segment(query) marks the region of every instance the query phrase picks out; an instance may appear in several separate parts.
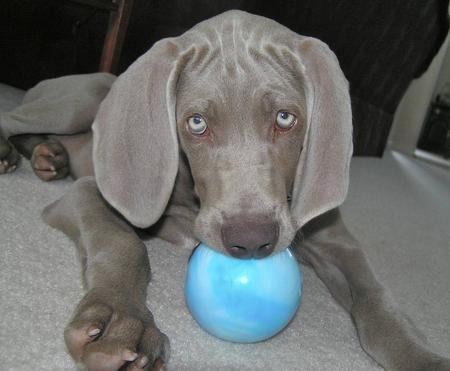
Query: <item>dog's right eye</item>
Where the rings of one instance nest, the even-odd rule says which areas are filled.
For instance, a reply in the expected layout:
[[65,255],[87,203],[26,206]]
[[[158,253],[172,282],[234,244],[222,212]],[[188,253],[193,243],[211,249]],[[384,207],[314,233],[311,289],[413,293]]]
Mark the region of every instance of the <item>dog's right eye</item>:
[[288,130],[294,126],[296,122],[296,116],[286,111],[279,111],[277,114],[276,121],[276,125],[282,130]]
[[193,116],[189,117],[187,121],[188,127],[191,133],[199,136],[205,134],[206,131],[208,127],[206,123],[206,121],[202,116],[198,114],[194,114]]

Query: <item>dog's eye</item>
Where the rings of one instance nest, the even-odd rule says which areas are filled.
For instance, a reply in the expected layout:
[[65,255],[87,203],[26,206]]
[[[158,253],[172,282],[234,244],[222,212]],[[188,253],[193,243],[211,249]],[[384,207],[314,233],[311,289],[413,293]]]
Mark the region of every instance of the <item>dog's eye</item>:
[[286,111],[279,111],[277,114],[276,123],[278,127],[284,130],[290,129],[296,122],[296,116]]
[[194,115],[190,117],[187,121],[190,132],[195,135],[201,135],[205,133],[207,129],[207,125],[205,120],[202,116],[198,114],[194,114]]

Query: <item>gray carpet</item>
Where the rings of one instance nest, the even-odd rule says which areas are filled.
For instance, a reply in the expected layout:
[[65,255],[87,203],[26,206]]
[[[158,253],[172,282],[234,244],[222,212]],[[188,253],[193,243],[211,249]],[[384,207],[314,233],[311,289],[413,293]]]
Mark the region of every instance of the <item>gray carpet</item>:
[[[383,159],[355,158],[352,164],[351,188],[348,199],[343,208],[343,214],[350,228],[366,247],[367,254],[379,278],[397,297],[400,304],[426,334],[437,350],[450,356],[450,176],[447,170],[428,165],[398,154],[387,153]],[[45,184],[34,176],[26,161],[15,173],[0,176],[0,370],[73,370],[74,366],[65,351],[62,333],[75,304],[82,296],[80,273],[73,245],[63,234],[48,227],[40,220],[40,212],[43,207],[60,196],[69,187],[70,179]],[[169,365],[171,370],[380,370],[379,366],[361,351],[351,319],[336,303],[312,271],[304,266],[304,291],[300,311],[285,331],[266,342],[250,345],[231,344],[216,339],[203,332],[191,318],[185,306],[182,290],[188,251],[155,239],[147,244],[153,271],[153,280],[148,289],[148,303],[159,326],[171,338],[172,354]],[[4,110],[12,108],[21,96],[21,92],[0,85],[0,107]]]

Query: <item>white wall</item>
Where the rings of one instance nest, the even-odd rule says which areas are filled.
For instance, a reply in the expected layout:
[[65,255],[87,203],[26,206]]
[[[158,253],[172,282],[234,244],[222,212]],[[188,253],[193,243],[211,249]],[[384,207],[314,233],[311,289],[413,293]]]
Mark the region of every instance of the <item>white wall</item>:
[[439,52],[434,59],[427,71],[419,78],[412,82],[401,101],[395,113],[394,120],[388,141],[388,148],[410,155],[414,153],[429,106],[431,101],[445,82],[450,81],[450,49],[449,44],[450,32]]

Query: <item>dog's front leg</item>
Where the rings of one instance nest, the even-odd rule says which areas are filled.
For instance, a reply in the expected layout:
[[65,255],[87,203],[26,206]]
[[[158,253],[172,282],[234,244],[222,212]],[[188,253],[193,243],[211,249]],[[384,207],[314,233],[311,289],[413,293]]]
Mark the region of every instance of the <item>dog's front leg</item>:
[[450,371],[450,360],[442,357],[433,352],[430,345],[409,318],[399,310],[390,295],[377,280],[372,271],[365,256],[358,243],[347,230],[340,216],[339,210],[335,209],[309,222],[303,229],[303,239],[296,239],[299,257],[312,265],[319,276],[324,282],[341,305],[350,312],[355,323],[361,344],[365,351],[384,367],[389,370],[410,371],[418,370],[437,371]]
[[150,268],[146,249],[133,230],[104,200],[98,190],[94,179],[90,177],[80,179],[74,183],[70,191],[58,201],[47,207],[44,212],[44,217],[49,224],[67,234],[77,245],[81,257],[86,294],[76,308],[73,316],[65,331],[65,340],[70,353],[80,368],[94,371],[107,370],[141,370],[162,369],[168,355],[168,339],[155,325],[152,315],[145,305],[147,285],[150,277]]

